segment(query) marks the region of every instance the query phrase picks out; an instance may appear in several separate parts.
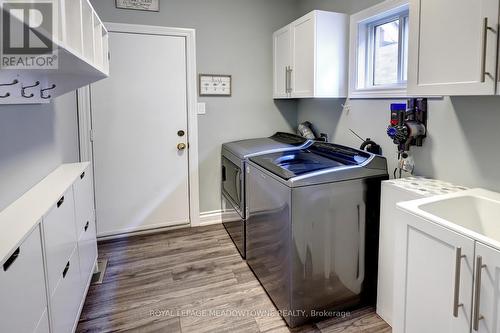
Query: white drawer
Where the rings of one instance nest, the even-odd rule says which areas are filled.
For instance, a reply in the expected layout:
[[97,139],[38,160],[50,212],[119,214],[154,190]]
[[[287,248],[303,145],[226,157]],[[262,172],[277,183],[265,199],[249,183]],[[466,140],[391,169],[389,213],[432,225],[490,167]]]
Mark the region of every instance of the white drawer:
[[92,178],[90,174],[90,170],[88,167],[79,177],[75,182],[73,186],[74,191],[75,205],[75,212],[77,232],[77,236],[80,237],[84,231],[84,228],[87,222],[93,223],[95,219],[94,218],[94,209],[92,183]]
[[52,295],[64,269],[71,255],[76,247],[76,234],[74,210],[73,189],[69,188],[57,203],[52,208],[43,220],[43,225],[46,253],[49,288],[49,295]]
[[0,270],[0,332],[33,332],[37,326],[43,314],[47,307],[44,272],[42,254],[40,230],[38,226],[34,230],[7,261],[1,263]]
[[82,234],[78,244],[80,262],[80,266],[82,281],[82,294],[84,293],[87,286],[88,281],[93,272],[95,262],[98,254],[97,249],[96,231],[96,227],[94,222],[88,222],[87,227],[88,228],[84,228],[84,233]]
[[47,310],[43,313],[42,317],[39,322],[38,325],[35,330],[34,333],[49,333],[49,322],[48,317]]
[[79,264],[78,251],[74,251],[65,268],[65,274],[61,278],[51,298],[51,302],[53,333],[67,333],[71,332],[77,319],[79,308],[82,300],[81,291],[81,280]]

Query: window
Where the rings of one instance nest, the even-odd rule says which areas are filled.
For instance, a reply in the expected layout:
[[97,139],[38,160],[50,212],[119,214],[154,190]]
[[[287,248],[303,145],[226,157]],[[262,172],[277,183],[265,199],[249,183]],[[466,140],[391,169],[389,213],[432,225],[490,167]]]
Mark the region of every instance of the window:
[[408,29],[409,23],[407,2],[390,0],[355,14],[351,17],[350,82],[349,88],[351,97],[401,97],[406,95],[408,47]]

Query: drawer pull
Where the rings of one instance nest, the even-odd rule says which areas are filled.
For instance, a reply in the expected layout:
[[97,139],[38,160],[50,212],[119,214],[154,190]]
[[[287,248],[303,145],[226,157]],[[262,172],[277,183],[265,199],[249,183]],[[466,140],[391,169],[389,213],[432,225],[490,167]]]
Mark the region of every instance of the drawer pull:
[[69,272],[70,264],[70,263],[69,260],[64,270],[63,271],[62,275],[64,279],[66,277],[68,270]]
[[89,221],[87,221],[85,226],[84,229],[85,233],[88,229],[89,225]]
[[462,258],[465,258],[465,255],[462,255],[462,249],[463,248],[460,247],[456,248],[455,269],[455,276],[454,293],[453,312],[453,316],[457,318],[458,318],[459,312],[459,307],[463,307],[463,303],[460,303],[460,290],[461,262]]
[[84,172],[80,175],[80,179],[83,179],[85,176],[85,172]]
[[20,253],[20,248],[17,248],[15,251],[8,259],[3,265],[3,270],[6,271],[8,270],[11,265],[15,262],[18,257]]
[[57,207],[59,208],[64,202],[64,196],[62,197],[61,198],[57,203]]

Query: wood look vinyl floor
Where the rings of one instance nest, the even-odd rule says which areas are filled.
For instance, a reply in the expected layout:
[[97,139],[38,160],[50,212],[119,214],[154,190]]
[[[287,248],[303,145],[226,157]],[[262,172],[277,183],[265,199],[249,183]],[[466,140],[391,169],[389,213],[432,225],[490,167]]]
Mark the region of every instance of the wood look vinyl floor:
[[241,257],[221,224],[207,227],[180,229],[154,234],[109,241],[99,242],[99,257],[109,259],[108,266],[102,285],[91,285],[76,332],[165,332],[169,333],[238,332],[266,332],[271,333],[294,332],[351,333],[389,333],[392,329],[370,308],[359,310],[344,318],[329,319],[315,324],[311,324],[292,330],[288,329],[262,287]]

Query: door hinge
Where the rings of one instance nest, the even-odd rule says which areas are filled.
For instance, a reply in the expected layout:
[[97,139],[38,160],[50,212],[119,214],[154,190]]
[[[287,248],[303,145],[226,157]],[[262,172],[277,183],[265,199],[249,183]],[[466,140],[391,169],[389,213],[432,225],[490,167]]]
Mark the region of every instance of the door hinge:
[[110,52],[108,52],[108,60],[110,60],[111,56],[110,57]]
[[95,138],[95,133],[93,129],[92,128],[89,132],[90,136],[90,141],[93,142]]

